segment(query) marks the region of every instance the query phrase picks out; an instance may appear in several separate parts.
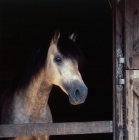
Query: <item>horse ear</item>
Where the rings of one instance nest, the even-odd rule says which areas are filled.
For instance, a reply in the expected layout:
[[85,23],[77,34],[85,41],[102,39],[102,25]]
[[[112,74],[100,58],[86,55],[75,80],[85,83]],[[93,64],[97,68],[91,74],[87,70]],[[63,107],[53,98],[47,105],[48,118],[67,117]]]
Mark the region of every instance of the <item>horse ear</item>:
[[51,41],[51,43],[56,43],[60,37],[60,32],[59,28],[57,29],[56,30]]
[[69,37],[74,43],[76,41],[77,35],[77,31],[76,31],[71,35]]

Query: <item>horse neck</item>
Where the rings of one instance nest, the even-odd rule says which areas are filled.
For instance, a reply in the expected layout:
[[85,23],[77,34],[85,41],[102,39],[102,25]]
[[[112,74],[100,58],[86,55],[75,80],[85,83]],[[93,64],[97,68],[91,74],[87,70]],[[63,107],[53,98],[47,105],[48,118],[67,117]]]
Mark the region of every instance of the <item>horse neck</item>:
[[26,96],[24,98],[26,109],[32,114],[34,115],[32,116],[36,116],[40,115],[40,111],[44,108],[46,108],[48,101],[49,95],[51,91],[52,87],[52,84],[49,83],[47,79],[47,77],[44,73],[44,70],[42,70],[38,76],[32,80],[32,81],[27,89],[25,93]]

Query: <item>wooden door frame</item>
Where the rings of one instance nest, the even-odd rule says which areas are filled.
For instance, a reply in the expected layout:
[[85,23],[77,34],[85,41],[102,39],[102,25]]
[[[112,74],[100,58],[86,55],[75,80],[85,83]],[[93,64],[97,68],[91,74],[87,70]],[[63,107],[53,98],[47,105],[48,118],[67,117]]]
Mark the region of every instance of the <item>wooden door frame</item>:
[[[134,104],[133,93],[136,85],[135,82],[136,78],[133,78],[133,73],[135,70],[139,71],[139,18],[139,0],[113,0],[113,5],[112,9],[113,13],[113,117],[114,133],[113,131],[114,136],[114,140],[130,140],[135,138],[138,139],[139,137],[138,131],[134,132],[133,126],[134,127],[138,127],[139,124],[135,124],[135,120],[134,120],[136,113],[138,118],[139,115],[135,112],[133,110]],[[125,63],[121,66],[124,68],[120,68],[121,65],[119,59],[120,57],[124,57]],[[122,85],[118,82],[123,78],[125,82],[125,85]],[[119,75],[122,73],[122,76]],[[121,86],[122,90],[120,88]],[[137,117],[136,120],[137,122]]]
[[123,11],[124,9],[124,1],[120,0],[113,0],[112,3],[112,9],[113,35],[113,140],[123,140],[124,132],[124,115],[123,117],[124,102],[123,98],[124,92],[124,87],[123,85],[119,83],[119,80],[123,78],[124,75],[123,72],[124,65],[119,62],[119,58],[123,57],[124,53],[123,55],[124,50],[123,46],[124,46],[123,34],[124,30],[123,32],[124,13]]

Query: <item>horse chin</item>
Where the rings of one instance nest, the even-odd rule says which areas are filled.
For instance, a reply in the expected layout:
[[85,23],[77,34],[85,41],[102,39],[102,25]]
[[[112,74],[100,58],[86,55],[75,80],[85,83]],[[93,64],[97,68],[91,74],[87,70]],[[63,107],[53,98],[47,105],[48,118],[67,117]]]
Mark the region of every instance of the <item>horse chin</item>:
[[70,97],[69,98],[69,102],[73,105],[79,105],[85,102],[85,100],[80,101],[76,101]]
[[73,105],[79,105],[85,102],[69,102]]

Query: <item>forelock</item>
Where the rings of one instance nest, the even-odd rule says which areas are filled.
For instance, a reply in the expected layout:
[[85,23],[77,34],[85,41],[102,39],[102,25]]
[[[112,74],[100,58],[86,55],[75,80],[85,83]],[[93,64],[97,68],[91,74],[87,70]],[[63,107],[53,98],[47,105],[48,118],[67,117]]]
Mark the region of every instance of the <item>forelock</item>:
[[64,37],[60,37],[57,43],[57,46],[58,50],[64,57],[72,60],[72,59],[78,62],[78,65],[81,65],[79,64],[83,62],[81,62],[83,59],[83,55],[81,51],[77,45],[77,44],[72,41],[71,39]]

